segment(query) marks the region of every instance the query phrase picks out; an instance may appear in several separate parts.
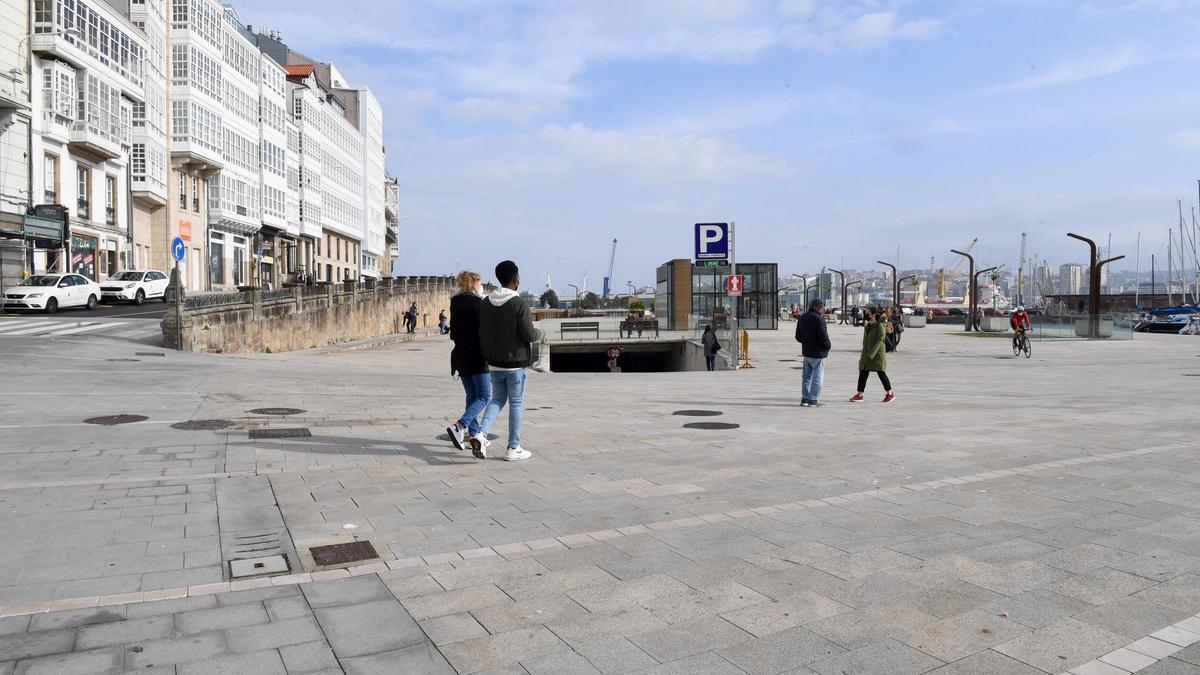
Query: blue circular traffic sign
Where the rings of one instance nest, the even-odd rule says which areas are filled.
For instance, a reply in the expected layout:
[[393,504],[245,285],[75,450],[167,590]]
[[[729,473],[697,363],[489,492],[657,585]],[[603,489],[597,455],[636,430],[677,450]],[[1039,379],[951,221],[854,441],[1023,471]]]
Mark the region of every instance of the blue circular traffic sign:
[[176,236],[172,241],[171,249],[173,258],[177,262],[181,262],[184,260],[186,252],[186,246],[181,237]]

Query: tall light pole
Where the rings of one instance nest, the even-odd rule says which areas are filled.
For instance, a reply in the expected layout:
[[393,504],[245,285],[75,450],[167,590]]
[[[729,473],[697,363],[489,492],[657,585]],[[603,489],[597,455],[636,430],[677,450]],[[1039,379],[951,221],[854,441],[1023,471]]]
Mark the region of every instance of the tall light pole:
[[840,311],[839,323],[845,324],[848,316],[848,308],[846,305],[846,294],[847,286],[844,272],[839,269],[826,268],[829,273],[839,275],[841,288]]
[[1124,256],[1117,256],[1099,261],[1096,243],[1091,239],[1069,232],[1067,236],[1084,242],[1090,246],[1089,287],[1089,317],[1088,338],[1099,338],[1100,292],[1101,288],[1100,279],[1101,270],[1104,265],[1124,258]]
[[977,290],[975,284],[975,259],[968,253],[952,249],[951,252],[964,257],[968,260],[969,265],[968,280],[968,315],[964,327],[964,332],[971,332],[973,328],[975,314]]
[[977,306],[977,293],[979,286],[979,276],[998,269],[998,267],[995,266],[974,272],[972,278],[973,290],[971,315],[968,322],[972,326],[973,330],[978,330],[981,328],[976,315],[978,311]]
[[575,307],[577,316],[580,316],[582,308],[581,305],[581,297],[580,290],[579,286],[572,284],[566,284],[575,290],[576,294],[576,302]]
[[[897,280],[896,285],[896,290],[897,294],[896,299],[896,306],[900,308],[901,304],[899,295],[899,290],[904,281],[911,279],[916,279],[918,275],[907,275]],[[916,307],[916,300],[914,296],[913,306]]]
[[899,285],[897,277],[897,266],[878,259],[877,263],[884,265],[891,269],[892,275],[893,297],[893,307],[899,307]]

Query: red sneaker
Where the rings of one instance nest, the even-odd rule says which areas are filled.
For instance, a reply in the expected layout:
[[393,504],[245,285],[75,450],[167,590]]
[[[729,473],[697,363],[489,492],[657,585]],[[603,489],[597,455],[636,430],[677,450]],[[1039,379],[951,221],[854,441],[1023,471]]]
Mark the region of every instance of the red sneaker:
[[888,403],[894,400],[896,398],[895,397],[894,393],[888,392],[883,400],[882,403]]
[[857,393],[848,400],[851,402],[860,402],[864,401],[864,397],[862,393]]

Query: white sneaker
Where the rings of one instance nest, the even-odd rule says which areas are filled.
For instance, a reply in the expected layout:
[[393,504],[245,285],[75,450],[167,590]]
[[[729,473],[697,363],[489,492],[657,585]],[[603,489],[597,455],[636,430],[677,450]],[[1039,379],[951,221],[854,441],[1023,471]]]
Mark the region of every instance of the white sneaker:
[[447,428],[447,432],[454,446],[459,450],[465,450],[465,442],[466,430],[459,426],[456,421],[453,425]]
[[531,457],[531,453],[519,446],[515,448],[509,448],[503,459],[506,461],[517,461],[527,459]]
[[478,459],[482,460],[487,458],[487,449],[491,443],[486,437],[486,435],[479,434],[471,438],[469,442],[471,446],[473,456]]

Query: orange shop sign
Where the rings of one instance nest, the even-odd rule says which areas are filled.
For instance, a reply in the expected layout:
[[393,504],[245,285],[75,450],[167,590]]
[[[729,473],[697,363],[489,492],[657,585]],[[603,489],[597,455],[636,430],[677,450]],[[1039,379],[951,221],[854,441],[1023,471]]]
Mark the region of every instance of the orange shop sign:
[[190,243],[192,236],[192,225],[190,221],[186,220],[178,220],[179,235],[183,240]]

